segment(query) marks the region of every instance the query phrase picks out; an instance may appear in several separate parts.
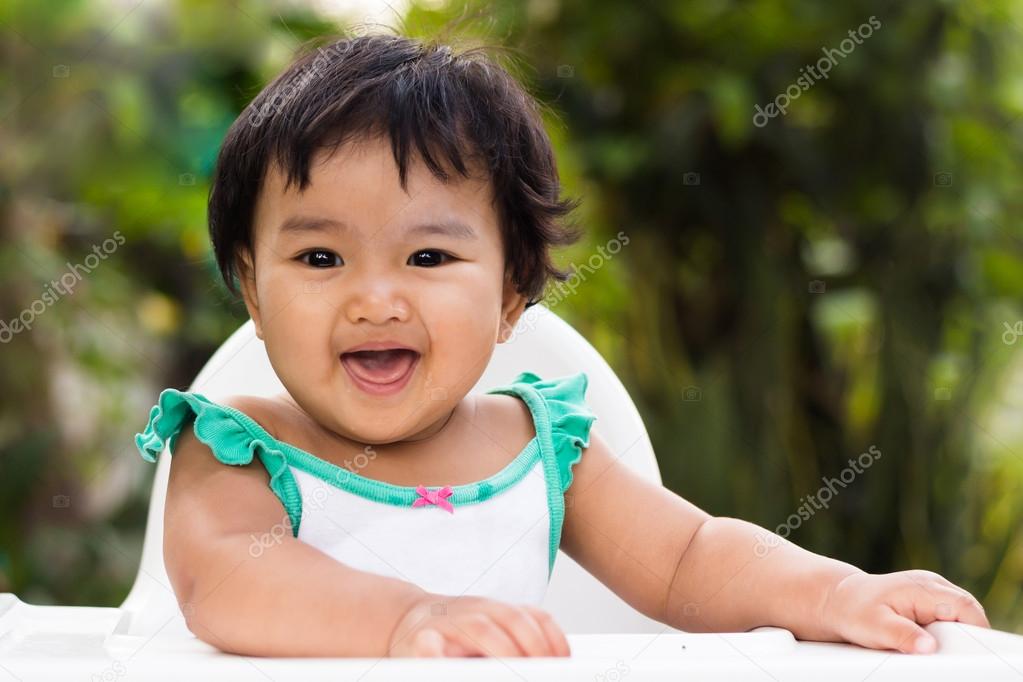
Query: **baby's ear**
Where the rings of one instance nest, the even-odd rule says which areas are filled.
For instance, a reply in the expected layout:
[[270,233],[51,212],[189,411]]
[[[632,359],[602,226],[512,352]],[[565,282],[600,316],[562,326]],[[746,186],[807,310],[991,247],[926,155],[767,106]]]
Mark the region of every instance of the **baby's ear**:
[[517,291],[515,285],[510,276],[506,276],[504,286],[501,321],[498,336],[498,343],[504,343],[510,336],[519,318],[522,314],[528,301],[526,297]]
[[248,312],[254,323],[257,337],[263,340],[263,334],[255,278],[255,270],[253,256],[250,250],[245,247],[240,247],[235,259],[235,263],[239,286]]

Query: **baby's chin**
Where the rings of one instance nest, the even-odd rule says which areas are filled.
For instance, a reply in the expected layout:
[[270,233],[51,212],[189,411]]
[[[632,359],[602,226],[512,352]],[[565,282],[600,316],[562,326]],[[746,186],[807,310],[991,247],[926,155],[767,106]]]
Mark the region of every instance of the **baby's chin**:
[[414,437],[417,433],[429,428],[429,423],[424,424],[423,419],[429,420],[421,408],[422,402],[414,399],[388,405],[383,402],[375,404],[365,404],[358,395],[344,393],[340,395],[326,386],[317,391],[308,391],[308,383],[304,391],[284,389],[284,400],[303,412],[319,428],[349,441],[355,446],[376,445],[388,445]]
[[437,430],[435,420],[444,420],[444,415],[437,416],[426,412],[422,407],[423,401],[407,400],[397,404],[387,405],[360,404],[360,401],[346,400],[333,405],[328,408],[334,431],[362,445],[388,445],[411,440],[417,440]]

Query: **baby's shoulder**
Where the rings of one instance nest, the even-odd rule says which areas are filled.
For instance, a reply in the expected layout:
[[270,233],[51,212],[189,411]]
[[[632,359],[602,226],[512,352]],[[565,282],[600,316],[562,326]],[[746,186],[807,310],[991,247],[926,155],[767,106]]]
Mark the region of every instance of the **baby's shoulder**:
[[530,440],[535,434],[533,418],[528,406],[520,399],[514,396],[502,394],[482,394],[476,397],[475,423],[488,434],[492,434],[502,442],[516,443]]
[[254,421],[273,437],[278,438],[282,421],[285,416],[285,406],[277,399],[258,396],[237,394],[229,396],[218,401],[222,405],[242,413]]

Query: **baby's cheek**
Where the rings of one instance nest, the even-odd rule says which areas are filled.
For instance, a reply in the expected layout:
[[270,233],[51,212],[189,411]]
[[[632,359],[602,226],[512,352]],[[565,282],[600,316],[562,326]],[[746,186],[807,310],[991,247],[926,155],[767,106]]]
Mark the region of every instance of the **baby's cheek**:
[[331,318],[320,297],[296,297],[275,312],[272,317],[264,318],[264,339],[271,362],[286,387],[289,382],[318,383],[330,379],[335,370],[341,367],[339,359],[332,349]]
[[452,357],[467,370],[482,363],[484,368],[494,349],[497,337],[498,315],[491,313],[476,312],[450,318],[447,324],[450,331],[446,335],[447,345],[453,349]]
[[463,333],[453,333],[442,339],[434,338],[430,357],[425,367],[424,388],[427,396],[434,399],[449,400],[468,393],[475,384],[486,367],[490,357],[490,350],[487,343],[480,343],[477,330],[470,328],[467,322],[451,321],[452,328],[456,330],[461,329]]

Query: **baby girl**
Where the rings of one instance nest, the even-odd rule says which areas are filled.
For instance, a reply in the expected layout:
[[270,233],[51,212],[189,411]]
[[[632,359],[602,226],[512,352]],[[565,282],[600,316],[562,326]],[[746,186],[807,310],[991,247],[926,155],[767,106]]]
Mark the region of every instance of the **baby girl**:
[[164,545],[166,568],[188,627],[197,637],[224,651],[265,656],[569,656],[567,637],[540,605],[560,548],[642,614],[689,631],[741,631],[766,624],[786,628],[802,639],[845,642],[906,652],[934,652],[937,642],[920,626],[944,619],[988,626],[982,607],[969,593],[932,572],[915,570],[879,575],[812,553],[748,522],[709,515],[674,493],[629,471],[601,436],[585,398],[586,374],[542,378],[528,371],[484,393],[472,392],[499,344],[507,341],[524,309],[540,300],[548,282],[568,278],[550,259],[551,248],[577,241],[579,232],[564,221],[575,202],[561,199],[557,168],[537,102],[484,50],[465,50],[394,36],[345,38],[303,55],[261,92],[231,127],[221,148],[209,202],[209,225],[217,262],[230,290],[241,295],[284,391],[270,397],[238,395],[216,403],[197,393],[165,389],[135,443],[150,462],[168,445],[173,455],[167,492]]

